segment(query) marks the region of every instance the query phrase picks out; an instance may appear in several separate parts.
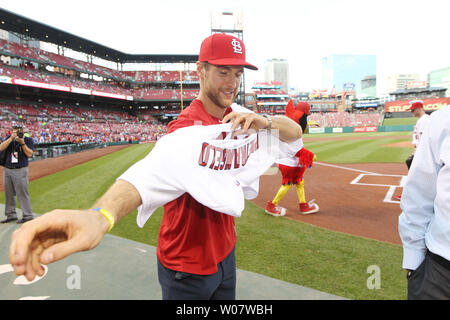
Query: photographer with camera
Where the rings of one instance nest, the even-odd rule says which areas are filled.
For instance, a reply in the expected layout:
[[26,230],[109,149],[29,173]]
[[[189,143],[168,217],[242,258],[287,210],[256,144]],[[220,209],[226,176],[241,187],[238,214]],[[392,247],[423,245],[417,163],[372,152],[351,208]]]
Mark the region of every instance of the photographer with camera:
[[31,207],[30,198],[28,191],[28,158],[32,157],[34,149],[34,144],[32,139],[24,136],[23,128],[19,125],[13,125],[11,134],[0,145],[0,151],[6,150],[6,157],[4,173],[5,202],[5,213],[6,219],[0,222],[5,223],[17,221],[16,204],[16,194],[23,213],[22,219],[16,223],[23,223],[34,218]]

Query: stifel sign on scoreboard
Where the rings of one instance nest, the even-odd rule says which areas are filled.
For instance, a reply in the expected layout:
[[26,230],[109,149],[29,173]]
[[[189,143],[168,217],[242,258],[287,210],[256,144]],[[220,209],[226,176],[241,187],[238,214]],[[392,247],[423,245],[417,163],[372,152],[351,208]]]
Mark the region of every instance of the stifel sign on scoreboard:
[[[450,98],[448,97],[446,98],[445,98],[422,99],[422,100],[424,104],[424,108],[426,111],[437,110],[448,105],[450,105]],[[399,101],[394,101],[386,102],[385,105],[385,112],[403,112],[407,111],[410,106],[410,100],[401,100]]]

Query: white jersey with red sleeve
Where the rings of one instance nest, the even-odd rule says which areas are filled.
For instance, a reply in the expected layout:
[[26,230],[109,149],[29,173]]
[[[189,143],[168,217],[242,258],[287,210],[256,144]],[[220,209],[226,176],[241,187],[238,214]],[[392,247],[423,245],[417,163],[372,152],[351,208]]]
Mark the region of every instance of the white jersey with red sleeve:
[[414,128],[414,130],[412,138],[412,144],[417,148],[420,141],[422,135],[428,125],[430,117],[428,114],[424,114],[423,116],[418,119]]
[[142,204],[138,209],[137,223],[141,228],[154,211],[158,208],[187,192],[197,201],[213,210],[234,216],[239,217],[244,208],[244,199],[252,199],[257,196],[259,189],[259,177],[278,159],[294,156],[302,145],[301,139],[290,143],[283,142],[266,130],[236,139],[223,139],[222,136],[231,136],[231,123],[205,126],[197,125],[179,129],[159,139],[152,151],[143,159],[132,166],[118,178],[130,182],[138,191],[142,200]]

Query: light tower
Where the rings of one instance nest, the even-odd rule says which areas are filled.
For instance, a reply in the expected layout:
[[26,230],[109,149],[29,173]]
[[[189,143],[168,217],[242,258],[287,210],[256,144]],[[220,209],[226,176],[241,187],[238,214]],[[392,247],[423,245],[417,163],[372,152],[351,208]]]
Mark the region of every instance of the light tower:
[[[243,14],[241,10],[234,11],[211,11],[211,34],[216,33],[225,33],[230,34],[244,41],[243,34]],[[243,73],[242,78],[240,85],[239,92],[236,98],[236,103],[240,104],[241,106],[245,106],[245,77]]]

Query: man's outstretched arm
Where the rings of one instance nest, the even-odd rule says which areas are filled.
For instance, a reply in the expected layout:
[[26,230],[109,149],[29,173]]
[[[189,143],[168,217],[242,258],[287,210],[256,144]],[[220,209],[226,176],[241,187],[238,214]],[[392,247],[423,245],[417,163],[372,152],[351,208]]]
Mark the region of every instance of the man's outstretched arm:
[[133,185],[123,180],[117,180],[95,204],[90,210],[54,210],[24,224],[12,234],[9,256],[10,262],[14,269],[16,275],[24,275],[30,282],[37,275],[43,276],[44,270],[40,264],[48,264],[62,259],[74,253],[92,249],[100,243],[110,226],[110,222],[100,212],[92,210],[94,208],[101,208],[109,212],[116,222],[137,208],[142,203],[140,195]]

